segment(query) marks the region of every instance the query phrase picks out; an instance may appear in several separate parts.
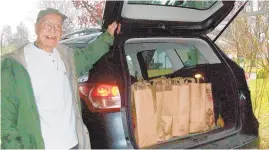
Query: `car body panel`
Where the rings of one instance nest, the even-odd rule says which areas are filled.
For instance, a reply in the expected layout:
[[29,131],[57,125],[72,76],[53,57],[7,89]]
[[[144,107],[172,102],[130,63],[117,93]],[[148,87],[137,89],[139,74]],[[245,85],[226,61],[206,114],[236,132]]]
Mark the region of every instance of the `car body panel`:
[[89,131],[91,142],[91,147],[95,149],[120,149],[127,148],[127,144],[126,137],[123,131],[124,131],[123,127],[122,118],[121,112],[114,112],[96,113],[92,113],[83,102],[84,107],[83,112],[83,120]]

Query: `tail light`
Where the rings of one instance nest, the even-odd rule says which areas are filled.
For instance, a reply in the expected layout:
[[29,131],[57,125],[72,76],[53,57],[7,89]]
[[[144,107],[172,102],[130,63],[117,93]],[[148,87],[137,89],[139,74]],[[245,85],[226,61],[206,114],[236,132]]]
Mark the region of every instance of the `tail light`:
[[87,105],[89,109],[93,112],[111,112],[120,111],[121,103],[120,95],[118,86],[113,84],[94,84],[96,85],[84,84],[86,85],[81,85],[79,89],[80,90],[80,94],[82,97],[82,98]]

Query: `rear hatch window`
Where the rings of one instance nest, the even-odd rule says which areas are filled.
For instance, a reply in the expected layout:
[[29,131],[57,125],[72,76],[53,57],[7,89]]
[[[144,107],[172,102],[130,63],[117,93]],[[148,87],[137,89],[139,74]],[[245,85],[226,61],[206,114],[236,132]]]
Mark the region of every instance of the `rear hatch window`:
[[[171,21],[192,22],[196,22],[198,23],[204,21],[211,16],[214,16],[215,11],[216,12],[223,7],[223,5],[222,1],[214,1],[210,3],[205,3],[202,1],[188,1],[184,3],[180,4],[175,3],[171,2],[164,2],[159,3],[158,1],[151,1],[147,2],[143,1],[124,1],[124,6],[123,4],[121,15],[123,18],[127,18],[141,20],[153,20],[157,21],[158,20]],[[180,22],[177,23],[180,24]]]
[[128,3],[129,4],[138,4],[151,5],[168,6],[179,7],[195,9],[203,10],[208,9],[216,3],[216,0],[199,1],[187,0],[182,1],[174,0],[151,0],[145,1],[133,0],[129,0]]
[[234,6],[234,1],[226,1],[214,0],[200,1],[186,0],[182,1],[174,0],[154,0],[150,1],[142,0],[131,0],[127,1],[106,1],[106,8],[104,14],[104,26],[108,25],[115,16],[120,19],[123,24],[125,28],[132,28],[155,29],[160,29],[172,31],[175,33],[177,32],[184,33],[192,32],[192,34],[203,34],[208,33],[214,29],[225,17],[232,9]]

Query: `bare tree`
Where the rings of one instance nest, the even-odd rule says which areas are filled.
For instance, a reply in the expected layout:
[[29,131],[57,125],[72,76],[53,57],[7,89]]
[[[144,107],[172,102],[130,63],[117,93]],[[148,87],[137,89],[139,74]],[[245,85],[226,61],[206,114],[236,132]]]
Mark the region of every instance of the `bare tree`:
[[[228,49],[225,49],[226,52],[233,55],[235,60],[245,71],[249,76],[256,70],[257,76],[260,81],[256,80],[255,93],[255,97],[252,97],[253,104],[253,108],[256,114],[260,114],[261,107],[261,103],[260,99],[266,94],[266,88],[268,82],[263,82],[264,80],[268,80],[269,72],[269,25],[268,27],[269,21],[269,14],[263,13],[258,13],[254,15],[244,10],[230,25],[223,34],[221,38],[228,40],[229,45]],[[259,7],[257,11],[268,9],[269,3],[268,1],[259,1]]]
[[[261,61],[261,64],[266,71],[268,76],[269,76],[269,24],[269,13],[264,13],[264,14],[259,16],[258,21],[257,20],[260,30],[259,29],[261,38],[260,42],[262,43],[262,47],[259,52],[259,54],[263,57],[263,61]],[[259,4],[259,9],[262,10],[269,10],[269,1],[260,1]],[[268,78],[269,80],[269,77]]]
[[7,45],[10,40],[12,36],[12,31],[10,26],[5,26],[1,29],[0,34],[0,44],[1,50]]
[[17,49],[24,45],[25,44],[29,42],[29,38],[28,29],[23,23],[21,23],[17,26],[17,30],[16,33],[14,33],[13,37],[10,42],[10,45],[12,45],[16,47]]
[[268,107],[269,105],[269,94],[268,90],[269,86],[269,27],[269,12],[268,14],[269,6],[269,1],[258,1],[258,9],[253,12],[252,7],[248,7],[251,8],[243,11],[230,25],[224,33],[222,37],[229,41],[229,49],[226,50],[226,52],[235,56],[234,60],[244,68],[245,72],[249,75],[256,72],[256,80],[250,82],[251,97],[253,110],[255,115],[260,122],[259,131],[260,140],[260,144],[259,148],[269,148],[269,131]]
[[8,26],[4,27],[1,31],[1,56],[2,56],[15,50],[22,47],[25,44],[29,42],[29,38],[28,29],[23,23],[21,23],[17,26],[16,30],[17,29],[15,33],[13,34],[11,29],[10,26]]
[[105,0],[72,0],[74,7],[81,13],[78,15],[79,25],[85,28],[93,26],[100,26],[102,21],[103,13],[105,4]]
[[105,0],[63,0],[59,1],[51,0],[40,0],[39,3],[39,7],[40,9],[51,8],[57,9],[68,17],[65,22],[63,27],[64,33],[65,34],[67,34],[73,31],[87,28],[99,26],[102,24],[102,20],[105,3]]
[[14,50],[16,48],[10,44],[12,40],[13,36],[11,27],[9,26],[4,26],[0,31],[0,44],[1,56]]

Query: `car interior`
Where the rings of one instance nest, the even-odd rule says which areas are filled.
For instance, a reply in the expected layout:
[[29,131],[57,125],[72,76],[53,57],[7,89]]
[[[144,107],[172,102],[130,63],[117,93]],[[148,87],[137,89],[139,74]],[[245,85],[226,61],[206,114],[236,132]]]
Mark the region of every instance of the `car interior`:
[[[227,78],[231,78],[231,71],[226,66],[226,64],[221,61],[208,43],[201,39],[195,38],[140,38],[136,39],[131,39],[125,42],[125,48],[126,58],[128,63],[129,73],[133,76],[133,80],[142,77],[147,80],[164,76],[171,78],[178,77],[193,77],[197,74],[201,74],[204,78],[206,83],[212,83],[212,88],[214,100],[214,108],[215,120],[217,120],[220,113],[223,118],[225,123],[225,129],[218,128],[213,131],[209,131],[208,133],[193,134],[183,137],[177,137],[163,143],[163,146],[180,139],[185,139],[185,141],[192,136],[196,136],[198,137],[208,135],[215,137],[225,136],[235,130],[237,122],[237,110],[238,104],[235,103],[236,101],[232,80],[227,81]],[[151,73],[152,68],[154,70],[165,70],[161,74]]]

